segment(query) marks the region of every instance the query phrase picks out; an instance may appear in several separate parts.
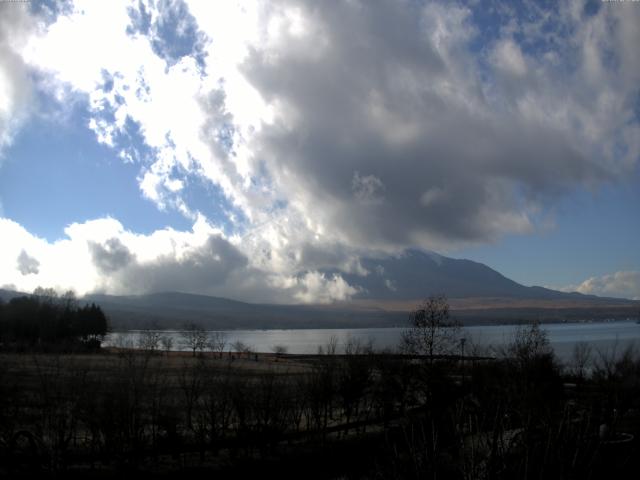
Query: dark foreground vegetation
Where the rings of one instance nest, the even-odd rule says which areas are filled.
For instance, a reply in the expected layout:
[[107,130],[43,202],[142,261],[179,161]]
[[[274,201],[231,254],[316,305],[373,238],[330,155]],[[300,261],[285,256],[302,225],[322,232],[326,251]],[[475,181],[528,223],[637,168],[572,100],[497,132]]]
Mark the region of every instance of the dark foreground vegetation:
[[236,347],[237,352],[168,352],[157,349],[113,349],[95,353],[0,353],[0,478],[163,478],[184,477],[314,479],[548,479],[636,478],[640,463],[640,355],[635,351],[597,353],[580,344],[568,365],[557,364],[543,331],[535,325],[522,327],[509,346],[496,357],[482,356],[456,334],[456,324],[449,321],[447,304],[441,297],[427,300],[413,313],[401,353],[374,352],[370,346],[351,340],[339,350],[335,342],[323,346],[317,355],[255,354]]
[[0,300],[0,348],[5,351],[47,351],[72,352],[98,350],[108,330],[108,321],[101,308],[93,303],[81,306],[72,291],[60,296],[53,290],[38,288],[33,295],[20,296],[13,298],[6,304]]
[[34,475],[64,478],[155,477],[217,473],[219,478],[276,475],[280,478],[433,478],[469,479],[486,478],[637,478],[640,395],[640,357],[634,353],[598,358],[588,379],[578,356],[570,371],[562,371],[549,354],[532,351],[497,360],[409,357],[373,353],[354,343],[345,355],[326,354],[297,359],[273,355],[231,360],[231,356],[176,354],[124,351],[96,354],[5,354],[0,357],[0,477],[16,478]]

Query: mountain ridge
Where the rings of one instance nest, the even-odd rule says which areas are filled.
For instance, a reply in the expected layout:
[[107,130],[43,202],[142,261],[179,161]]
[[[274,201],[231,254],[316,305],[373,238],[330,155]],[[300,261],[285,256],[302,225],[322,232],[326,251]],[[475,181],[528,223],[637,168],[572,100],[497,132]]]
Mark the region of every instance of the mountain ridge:
[[[450,298],[489,297],[512,297],[536,299],[600,298],[593,295],[586,295],[576,292],[563,292],[539,286],[523,286],[484,264],[472,260],[451,258],[432,252],[424,252],[417,250],[408,250],[399,256],[382,259],[364,258],[361,262],[362,266],[369,274],[365,276],[352,273],[342,273],[343,278],[351,285],[359,288],[363,293],[355,295],[354,298],[400,299],[413,300],[441,293]],[[334,269],[329,273],[340,273]]]
[[[524,286],[481,263],[470,260],[449,258],[435,253],[410,250],[398,256],[381,259],[363,258],[361,262],[366,275],[326,269],[325,274],[339,274],[359,292],[349,301],[326,304],[285,304],[251,303],[232,299],[185,292],[169,291],[135,295],[113,295],[98,293],[85,295],[81,301],[98,303],[109,316],[115,329],[138,328],[178,328],[187,323],[199,323],[209,328],[231,329],[244,328],[342,328],[379,327],[405,325],[410,311],[423,299],[433,294],[444,294],[448,297],[453,316],[465,323],[507,323],[532,320],[549,321],[562,321],[581,319],[624,318],[635,315],[640,308],[640,302],[623,299],[584,295],[577,292],[562,292],[538,286]],[[0,289],[0,298],[7,300],[21,293]]]

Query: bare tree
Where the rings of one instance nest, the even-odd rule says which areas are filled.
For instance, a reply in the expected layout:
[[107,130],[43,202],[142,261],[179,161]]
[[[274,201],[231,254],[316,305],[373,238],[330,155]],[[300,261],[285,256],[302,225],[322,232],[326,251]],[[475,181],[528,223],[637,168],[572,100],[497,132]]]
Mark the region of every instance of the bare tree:
[[[340,365],[337,372],[336,381],[336,393],[341,400],[343,413],[347,425],[354,418],[360,415],[361,407],[364,403],[365,394],[371,383],[373,371],[373,363],[370,356],[373,352],[372,340],[366,342],[354,337],[349,337],[345,343],[344,351],[345,355],[344,361]],[[349,433],[347,428],[344,433]]]
[[335,355],[337,351],[338,341],[338,336],[332,335],[329,340],[325,346],[319,345],[317,351],[319,355]]
[[402,332],[402,349],[408,353],[428,356],[432,359],[434,355],[450,354],[458,349],[460,334],[460,324],[450,318],[449,305],[444,295],[437,295],[426,298],[410,315],[410,328]]
[[67,290],[60,298],[59,300],[63,308],[69,310],[77,310],[79,306],[79,303],[75,294],[74,290]]
[[184,347],[192,351],[194,357],[196,356],[196,352],[202,352],[208,347],[208,333],[199,325],[195,323],[188,323],[180,333]]
[[592,346],[586,342],[579,342],[574,345],[570,361],[569,373],[576,377],[577,379],[582,380],[587,376],[592,359]]
[[134,349],[135,345],[132,339],[125,333],[114,333],[111,338],[111,344],[117,348],[120,352],[127,350]]
[[346,340],[344,346],[344,352],[346,356],[355,355],[372,354],[374,349],[373,348],[373,339],[364,340],[354,337],[349,336]]
[[212,351],[217,352],[219,357],[221,358],[228,341],[227,336],[224,332],[219,331],[215,331],[210,333],[209,338],[209,347]]
[[57,302],[59,297],[57,292],[54,288],[49,288],[37,287],[33,292],[33,296],[38,298],[44,303],[52,304]]
[[274,345],[270,348],[275,355],[275,361],[277,362],[279,357],[286,354],[288,351],[288,347],[285,345],[277,344],[279,345]]
[[245,343],[239,340],[237,340],[231,344],[232,349],[236,351],[236,352],[240,354],[244,353],[248,356],[246,357],[249,358],[252,351],[252,347]]
[[173,342],[173,337],[167,334],[164,334],[160,339],[161,344],[163,349],[167,354],[172,350],[174,341]]
[[283,355],[287,353],[289,348],[285,345],[278,344],[271,347],[272,352],[276,354],[277,355]]
[[521,364],[525,364],[530,362],[535,359],[547,356],[553,359],[553,350],[550,345],[547,332],[541,328],[538,322],[533,322],[526,325],[522,325],[517,328],[512,341],[507,347],[506,354]]
[[161,339],[161,335],[157,330],[143,330],[138,337],[137,342],[138,348],[152,353],[158,350],[160,345]]

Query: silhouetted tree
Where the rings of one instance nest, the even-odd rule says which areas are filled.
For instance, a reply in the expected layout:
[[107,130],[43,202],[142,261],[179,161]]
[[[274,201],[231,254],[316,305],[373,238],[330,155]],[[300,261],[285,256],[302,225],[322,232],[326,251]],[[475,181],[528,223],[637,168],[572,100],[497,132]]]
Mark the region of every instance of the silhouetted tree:
[[185,325],[183,330],[180,333],[183,344],[187,349],[191,350],[194,357],[196,356],[196,352],[202,352],[207,348],[208,342],[208,333],[199,325],[195,323],[190,323]]
[[79,342],[91,347],[98,347],[108,331],[108,321],[100,307],[94,304],[79,307],[74,295],[69,293],[60,298],[53,293],[40,288],[38,295],[18,297],[13,298],[3,309],[3,317],[0,329],[3,335],[5,345],[13,343],[30,345],[71,344]]
[[526,325],[519,325],[515,332],[513,339],[506,349],[506,355],[519,363],[524,365],[536,359],[543,357],[553,357],[553,351],[550,345],[547,334],[540,326],[538,322],[533,322]]
[[288,351],[288,347],[284,345],[275,345],[271,347],[271,349],[275,355],[275,360],[278,361],[278,357],[285,355]]
[[232,342],[231,347],[239,354],[245,353],[247,356],[247,358],[249,358],[252,350],[251,346],[239,340]]
[[227,344],[227,335],[223,332],[220,331],[210,332],[208,343],[209,348],[213,351],[218,353],[218,356],[221,358],[225,348]]
[[4,339],[5,333],[5,321],[4,317],[5,305],[4,299],[0,298],[0,345],[1,345]]
[[144,330],[139,334],[137,341],[139,349],[152,353],[156,352],[160,348],[161,340],[161,335],[157,328],[157,324],[153,322]]
[[285,345],[275,345],[271,347],[271,350],[277,355],[282,355],[287,353],[288,351],[288,347]]
[[160,342],[164,351],[168,354],[172,350],[173,346],[173,337],[167,334],[165,334],[160,338]]
[[459,344],[460,332],[460,324],[450,318],[449,305],[444,295],[436,295],[428,298],[421,303],[416,310],[412,311],[410,315],[410,328],[404,331],[402,335],[402,348],[408,353],[422,355],[426,355],[432,359],[434,355],[453,354]]
[[371,360],[371,355],[373,351],[371,343],[364,343],[354,338],[349,338],[345,345],[345,357],[337,373],[336,386],[337,393],[341,401],[344,418],[347,424],[355,417],[359,416],[361,404],[367,392],[371,385],[371,379],[373,372],[373,363]]

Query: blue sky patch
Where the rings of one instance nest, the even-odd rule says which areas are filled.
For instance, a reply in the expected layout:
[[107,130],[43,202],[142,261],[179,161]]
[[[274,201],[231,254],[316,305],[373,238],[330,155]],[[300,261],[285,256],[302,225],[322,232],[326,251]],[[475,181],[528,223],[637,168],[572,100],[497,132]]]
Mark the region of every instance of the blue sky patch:
[[[173,210],[160,211],[153,203],[142,197],[136,178],[141,165],[124,163],[117,155],[118,151],[98,143],[93,132],[87,126],[89,118],[84,105],[77,105],[68,121],[54,125],[47,119],[39,118],[30,122],[15,139],[14,143],[5,153],[0,169],[0,196],[5,216],[21,224],[31,232],[50,241],[64,237],[64,229],[67,225],[106,216],[116,218],[128,229],[141,233],[148,233],[169,226],[179,230],[191,229],[192,222]],[[131,133],[135,138],[136,130],[132,127]]]

